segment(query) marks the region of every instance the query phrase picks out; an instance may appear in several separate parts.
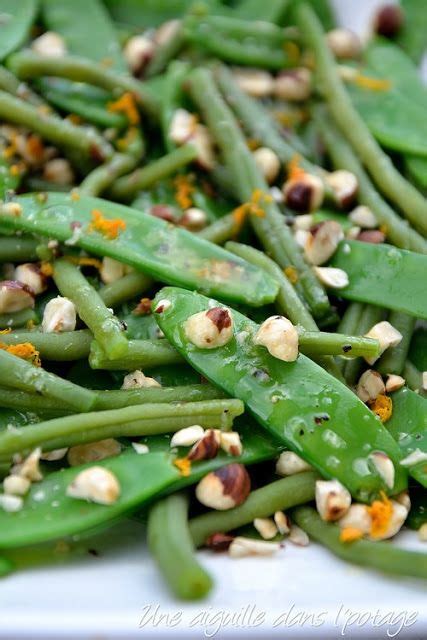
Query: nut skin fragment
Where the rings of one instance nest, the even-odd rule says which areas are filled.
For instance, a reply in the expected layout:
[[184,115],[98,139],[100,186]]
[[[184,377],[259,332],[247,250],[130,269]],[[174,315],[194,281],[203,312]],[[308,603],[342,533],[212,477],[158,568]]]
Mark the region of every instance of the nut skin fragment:
[[204,436],[205,430],[199,425],[192,425],[194,426],[185,427],[174,433],[171,439],[170,446],[172,447],[185,446],[191,446],[200,440]]
[[218,532],[213,534],[208,537],[205,544],[209,548],[215,552],[223,552],[228,550],[235,537],[231,535],[223,533]]
[[235,456],[239,456],[243,453],[243,449],[239,433],[231,431],[225,432],[220,431],[220,448],[230,455]]
[[74,446],[69,449],[67,456],[68,463],[72,466],[76,466],[92,462],[97,462],[110,457],[119,455],[121,451],[121,445],[116,439],[109,438],[97,442]]
[[228,551],[230,556],[234,558],[238,558],[250,556],[269,556],[274,554],[280,549],[280,545],[276,543],[252,539],[238,536],[231,543]]
[[35,299],[35,295],[33,290],[25,284],[14,280],[4,280],[0,282],[0,314],[13,313],[25,309],[34,307]]
[[184,325],[184,329],[187,339],[191,341],[196,347],[203,349],[211,349],[223,346],[229,342],[233,336],[233,321],[231,313],[228,309],[221,307],[213,307],[211,309],[194,314],[187,319]]
[[255,518],[253,522],[254,527],[259,533],[263,539],[267,540],[271,540],[277,535],[278,531],[277,527],[274,521],[270,518]]
[[196,498],[205,506],[218,510],[227,510],[243,503],[247,498],[250,492],[250,478],[244,466],[237,463],[232,463],[206,475],[198,484],[196,488]]
[[371,230],[364,230],[359,233],[356,238],[359,241],[374,244],[380,244],[385,242],[386,236],[381,230],[377,229],[373,229]]
[[119,497],[120,493],[120,486],[117,479],[113,473],[104,467],[98,466],[94,466],[84,470],[78,474],[67,488],[66,495],[72,498],[80,499],[105,505],[109,505],[115,503]]
[[283,476],[289,476],[306,471],[313,470],[312,466],[295,453],[290,451],[283,451],[280,455],[278,460],[276,464],[276,474]]
[[295,326],[286,318],[282,316],[273,316],[268,318],[262,323],[254,337],[254,344],[266,347],[270,354],[276,358],[288,362],[292,362],[296,360],[298,356],[298,332]]
[[208,429],[200,440],[194,444],[187,457],[192,462],[201,460],[205,460],[215,458],[218,453],[220,446],[220,436],[218,430],[212,429]]
[[346,170],[338,170],[330,173],[326,176],[326,181],[333,192],[336,203],[341,209],[347,209],[355,200],[358,190],[358,181],[356,176],[352,173]]
[[385,393],[386,388],[380,373],[371,369],[369,369],[363,373],[358,382],[356,390],[357,396],[365,403],[373,401],[380,395]]
[[306,244],[304,252],[306,258],[309,263],[318,266],[322,265],[330,259],[335,252],[340,241],[344,239],[344,234],[340,224],[333,220],[327,220],[319,225],[310,236]]
[[316,482],[315,496],[316,502],[316,507],[319,514],[324,521],[331,522],[338,520],[347,512],[351,504],[351,496],[347,489],[337,480],[324,481],[320,480]]
[[75,305],[67,298],[59,296],[48,301],[43,314],[42,327],[43,332],[48,333],[74,331],[77,319]]

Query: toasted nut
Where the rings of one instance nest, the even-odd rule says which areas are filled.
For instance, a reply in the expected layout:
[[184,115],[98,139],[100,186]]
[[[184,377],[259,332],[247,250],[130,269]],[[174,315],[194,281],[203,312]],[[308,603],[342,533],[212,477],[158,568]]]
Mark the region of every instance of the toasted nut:
[[381,451],[375,451],[369,454],[369,460],[371,460],[376,470],[383,480],[388,488],[392,489],[394,485],[395,475],[395,470],[394,465],[392,461],[388,455]]
[[309,538],[306,532],[295,524],[291,524],[290,531],[288,536],[288,540],[292,543],[297,546],[305,547],[309,545]]
[[158,313],[158,314],[162,313],[168,309],[172,306],[172,304],[169,300],[165,299],[161,299],[156,305],[154,309],[154,313]]
[[221,448],[227,453],[233,456],[240,456],[243,451],[242,444],[240,438],[240,433],[231,431],[225,432],[220,431],[220,444]]
[[233,320],[231,312],[227,308],[219,307],[212,308],[195,314],[189,317],[184,324],[184,328],[186,336],[196,347],[203,349],[211,349],[223,346],[229,342],[233,336]]
[[268,542],[240,536],[237,536],[231,543],[228,550],[230,556],[234,558],[238,558],[250,556],[270,556],[277,552],[281,548],[279,543]]
[[134,75],[139,75],[151,58],[154,52],[155,46],[154,42],[150,39],[142,35],[136,35],[129,38],[123,50],[124,57],[129,67]]
[[173,207],[169,205],[165,204],[156,204],[151,206],[149,210],[149,214],[172,224],[177,224],[177,219],[175,211]]
[[22,213],[22,207],[19,203],[13,202],[7,202],[2,205],[2,214],[4,215],[8,215],[14,217],[19,217]]
[[418,530],[418,536],[419,540],[423,542],[427,542],[427,521],[425,524],[424,522]]
[[349,214],[349,219],[356,225],[364,229],[374,229],[378,226],[378,222],[374,214],[370,208],[364,205],[359,205],[352,210]]
[[252,154],[255,161],[259,169],[265,178],[268,184],[272,184],[278,176],[280,169],[280,160],[274,151],[267,147],[258,147]]
[[314,469],[312,466],[295,453],[290,451],[283,451],[280,455],[276,464],[276,474],[283,476],[288,476],[307,471]]
[[136,442],[132,442],[132,446],[136,453],[140,455],[144,454],[149,453],[149,448],[147,444]]
[[405,379],[402,377],[398,375],[394,374],[388,374],[387,381],[386,380],[385,390],[387,393],[391,393],[396,391],[403,387],[405,384]]
[[187,110],[180,108],[175,111],[171,119],[169,131],[169,137],[171,141],[178,145],[184,144],[190,140],[194,133],[197,122],[197,120],[195,116]]
[[218,453],[220,445],[220,434],[219,430],[213,429],[207,429],[200,440],[194,444],[187,456],[188,460],[192,461],[205,460],[214,458]]
[[328,481],[317,481],[315,491],[316,507],[319,514],[324,521],[335,521],[340,519],[348,510],[351,504],[351,493],[336,479]]
[[402,491],[402,492],[395,496],[394,498],[397,502],[405,507],[408,512],[408,514],[411,508],[411,500],[408,491]]
[[47,289],[47,278],[42,273],[38,264],[32,263],[24,263],[17,267],[14,272],[14,280],[18,281],[30,288],[36,296]]
[[399,5],[387,4],[381,7],[380,7],[375,17],[373,26],[374,30],[377,34],[387,38],[393,38],[399,34],[404,22],[404,14],[401,7]]
[[55,158],[50,160],[44,165],[43,178],[50,182],[60,185],[68,186],[74,183],[75,178],[73,170],[70,163],[65,158]]
[[322,180],[318,176],[307,173],[302,173],[299,177],[291,178],[286,181],[283,186],[283,192],[286,205],[295,211],[302,213],[308,213],[317,209],[321,206],[324,196],[324,188]]
[[314,270],[318,278],[325,286],[338,289],[346,287],[349,283],[349,279],[347,273],[343,270],[339,268],[327,267],[314,267]]
[[403,335],[387,321],[381,321],[373,326],[365,335],[367,337],[377,339],[380,345],[380,352],[378,356],[370,358],[365,358],[366,362],[371,365],[382,355],[387,348],[397,346],[402,340]]
[[117,501],[120,494],[120,486],[116,477],[112,472],[105,468],[100,466],[94,466],[80,472],[74,479],[72,483],[67,487],[66,495],[73,498],[81,499],[100,504],[109,505]]
[[362,231],[358,234],[356,238],[358,241],[375,244],[379,244],[385,242],[386,236],[382,231],[377,229],[367,230]]
[[335,201],[339,207],[344,209],[349,207],[353,202],[357,194],[358,188],[358,181],[356,176],[352,173],[346,170],[338,170],[326,175],[326,181],[333,192]]
[[385,393],[385,386],[381,374],[375,370],[369,369],[363,373],[358,382],[356,390],[357,396],[365,403],[375,400],[380,395]]
[[311,235],[309,230],[297,229],[294,234],[295,240],[299,247],[303,248],[304,249]]
[[422,389],[425,391],[427,391],[427,371],[423,371],[422,374]]
[[231,535],[222,533],[218,532],[220,533],[215,533],[209,536],[206,541],[206,546],[212,550],[216,552],[222,552],[228,550],[235,537]]
[[33,308],[35,296],[33,291],[26,284],[13,280],[4,280],[0,282],[0,313],[3,314],[16,312],[28,308]]
[[360,55],[362,48],[361,42],[357,34],[347,29],[339,28],[330,31],[326,34],[327,44],[334,55],[339,59],[351,59],[356,58]]
[[270,540],[276,536],[278,532],[277,526],[274,521],[270,518],[255,518],[253,522],[254,527],[258,531],[262,538],[266,540]]
[[172,19],[161,24],[156,31],[154,35],[154,39],[157,45],[163,45],[170,41],[178,32],[181,26],[181,21],[177,19]]
[[263,70],[239,68],[235,70],[233,74],[238,86],[245,92],[255,98],[262,98],[270,96],[274,90],[275,82],[273,76],[268,72]]
[[293,228],[297,230],[309,231],[313,225],[313,215],[311,214],[303,214],[295,217]]
[[199,425],[192,425],[194,426],[185,427],[174,433],[171,439],[170,444],[171,447],[187,446],[191,446],[200,440],[204,436],[205,430]]
[[401,465],[407,467],[411,467],[423,462],[427,462],[427,452],[421,451],[418,447],[403,459],[399,461]]
[[329,260],[335,252],[340,241],[344,238],[344,234],[341,225],[337,222],[333,220],[327,220],[319,225],[312,234],[308,240],[305,247],[305,256],[309,263],[319,266],[323,264]]
[[138,370],[128,374],[124,377],[121,389],[151,388],[154,387],[161,387],[161,385],[158,381],[153,378],[145,376],[142,371]]
[[22,497],[16,495],[4,494],[0,494],[0,506],[4,511],[12,513],[17,512],[21,510],[23,506],[23,501]]
[[346,230],[345,235],[346,238],[352,240],[357,239],[361,232],[361,228],[357,226],[353,226]]
[[274,515],[274,521],[278,530],[280,534],[285,535],[290,532],[291,523],[289,517],[285,513],[281,511],[277,511]]
[[99,272],[101,279],[105,284],[109,284],[114,282],[120,279],[124,276],[129,273],[134,269],[118,261],[108,257],[104,257]]
[[49,301],[46,306],[43,314],[42,327],[42,331],[47,333],[54,332],[59,332],[74,331],[76,324],[76,311],[73,303],[67,298],[58,296]]
[[295,361],[298,356],[298,333],[296,327],[286,318],[282,316],[273,316],[268,318],[262,323],[254,337],[254,344],[266,347],[270,354],[274,357],[281,360],[289,362]]
[[68,451],[68,447],[57,449],[48,452],[42,453],[41,458],[41,460],[52,461],[56,461],[61,459],[64,458]]
[[99,441],[75,446],[70,448],[67,455],[67,459],[70,466],[76,466],[92,462],[98,462],[107,458],[119,455],[121,451],[121,445],[117,440],[110,438]]
[[201,209],[195,207],[191,207],[184,212],[183,216],[179,219],[179,224],[185,228],[191,231],[197,231],[203,229],[207,225],[208,219],[206,212]]
[[349,528],[353,528],[361,531],[363,535],[368,535],[371,529],[371,523],[372,525],[371,517],[367,509],[366,505],[357,503],[350,506],[346,514],[341,518],[340,518],[338,523],[341,529]]
[[274,94],[280,99],[295,102],[305,101],[310,97],[312,88],[312,74],[307,68],[302,67],[284,71],[283,71],[276,77],[274,85]]
[[202,505],[218,510],[227,510],[243,503],[247,498],[250,492],[250,478],[244,466],[237,463],[232,463],[206,475],[198,484],[196,488],[196,497]]
[[43,475],[40,471],[39,464],[41,456],[41,449],[38,447],[33,451],[21,462],[12,467],[11,472],[12,475],[18,475],[27,479],[32,482],[36,482],[43,479]]
[[23,496],[27,494],[30,488],[31,484],[29,479],[21,476],[15,475],[9,475],[4,479],[3,484],[4,493],[11,495]]
[[202,168],[208,170],[213,169],[215,162],[215,158],[213,150],[213,140],[207,127],[201,124],[196,124],[193,134],[190,139],[191,144],[196,147],[197,153],[197,161]]
[[31,47],[34,52],[40,55],[55,57],[59,57],[64,56],[67,52],[65,41],[58,33],[52,31],[48,31],[31,42]]

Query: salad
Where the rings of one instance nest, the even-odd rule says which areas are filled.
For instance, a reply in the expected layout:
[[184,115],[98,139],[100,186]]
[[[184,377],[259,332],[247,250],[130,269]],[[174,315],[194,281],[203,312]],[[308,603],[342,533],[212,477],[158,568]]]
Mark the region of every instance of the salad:
[[339,28],[327,0],[199,1],[4,0],[0,5],[0,168],[0,576],[31,565],[63,562],[91,544],[91,536],[129,517],[146,523],[147,545],[169,589],[177,598],[191,600],[206,596],[215,585],[195,552],[200,546],[235,558],[278,554],[284,545],[318,543],[345,561],[399,576],[427,579],[427,553],[401,549],[392,539],[405,526],[427,541],[427,200],[427,93],[417,67],[426,45],[427,11],[422,0],[382,6],[374,18],[369,39],[364,44],[354,32]]

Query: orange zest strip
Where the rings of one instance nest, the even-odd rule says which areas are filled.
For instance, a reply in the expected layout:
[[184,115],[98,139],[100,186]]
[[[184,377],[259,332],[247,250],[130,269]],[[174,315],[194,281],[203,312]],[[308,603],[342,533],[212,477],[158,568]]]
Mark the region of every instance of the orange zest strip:
[[284,269],[284,273],[288,279],[291,283],[291,284],[295,284],[297,283],[299,278],[297,269],[294,266],[290,265]]
[[272,202],[273,198],[270,194],[264,192],[260,189],[255,189],[252,193],[250,201],[242,204],[240,206],[233,210],[232,215],[235,223],[233,233],[236,237],[240,231],[248,215],[254,215],[258,217],[265,217],[265,212],[261,205]]
[[304,169],[300,166],[301,158],[300,154],[295,154],[291,159],[287,165],[288,176],[288,180],[299,180],[305,173]]
[[173,464],[177,467],[179,471],[182,476],[187,477],[190,475],[191,469],[191,461],[187,459],[189,458],[183,457],[185,458],[176,458],[173,462]]
[[371,518],[371,528],[370,535],[374,538],[380,538],[387,532],[390,521],[393,514],[393,505],[384,492],[381,492],[381,500],[375,500],[371,506],[367,507],[367,510]]
[[49,277],[53,275],[53,268],[51,263],[47,262],[42,262],[40,265],[40,273],[46,277]]
[[392,87],[392,82],[387,79],[382,79],[365,76],[365,75],[359,73],[354,76],[351,81],[358,86],[364,89],[375,91],[389,91]]
[[195,188],[192,181],[192,177],[187,175],[179,175],[174,179],[173,183],[176,190],[175,193],[175,199],[178,205],[183,209],[187,209],[191,207],[193,203],[192,194],[195,190]]
[[102,263],[99,259],[83,256],[84,257],[73,256],[66,256],[65,259],[73,264],[80,266],[84,266],[93,267],[98,270],[102,267]]
[[128,120],[131,125],[136,125],[140,122],[139,114],[138,110],[136,106],[135,101],[133,94],[129,92],[125,92],[119,99],[114,102],[110,102],[108,105],[108,110],[111,112],[122,113],[126,116]]
[[357,540],[361,539],[363,536],[363,532],[355,527],[348,526],[342,529],[340,533],[340,541],[344,543],[350,543]]
[[120,218],[109,220],[105,218],[100,210],[94,209],[91,214],[92,216],[92,221],[89,226],[88,231],[96,231],[100,233],[106,237],[110,239],[116,239],[121,231],[124,231],[126,228],[126,223]]
[[283,49],[293,66],[299,62],[301,54],[300,49],[297,44],[291,41],[286,41],[283,45]]
[[34,366],[40,367],[41,365],[40,354],[31,343],[27,342],[14,345],[8,345],[0,342],[0,349],[1,349],[15,356],[31,362]]

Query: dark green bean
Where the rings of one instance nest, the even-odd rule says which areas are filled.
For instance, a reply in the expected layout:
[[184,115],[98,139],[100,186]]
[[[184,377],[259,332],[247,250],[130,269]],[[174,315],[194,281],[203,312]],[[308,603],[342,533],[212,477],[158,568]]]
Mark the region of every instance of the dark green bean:
[[0,329],[5,329],[19,327],[26,325],[31,322],[35,322],[39,319],[36,313],[33,309],[26,309],[14,313],[6,314],[0,314]]
[[17,330],[0,336],[0,341],[5,344],[10,345],[14,345],[22,343],[31,343],[39,353],[42,359],[57,361],[72,361],[88,357],[93,336],[90,331],[86,330],[71,331],[56,333],[44,333],[38,330],[32,331],[21,331]]
[[145,292],[153,285],[153,280],[141,272],[133,271],[112,283],[103,285],[98,291],[99,295],[102,299],[107,307],[115,307]]
[[128,352],[125,356],[116,358],[109,358],[100,345],[96,342],[92,343],[90,352],[89,361],[92,368],[96,369],[119,370],[132,371],[139,368],[143,370],[159,366],[173,364],[182,362],[182,358],[166,340],[129,340],[129,347]]
[[30,237],[20,236],[21,237],[13,236],[11,237],[0,237],[0,262],[13,262],[17,263],[24,262],[30,262],[37,261],[38,258],[36,250],[39,243],[38,241]]

